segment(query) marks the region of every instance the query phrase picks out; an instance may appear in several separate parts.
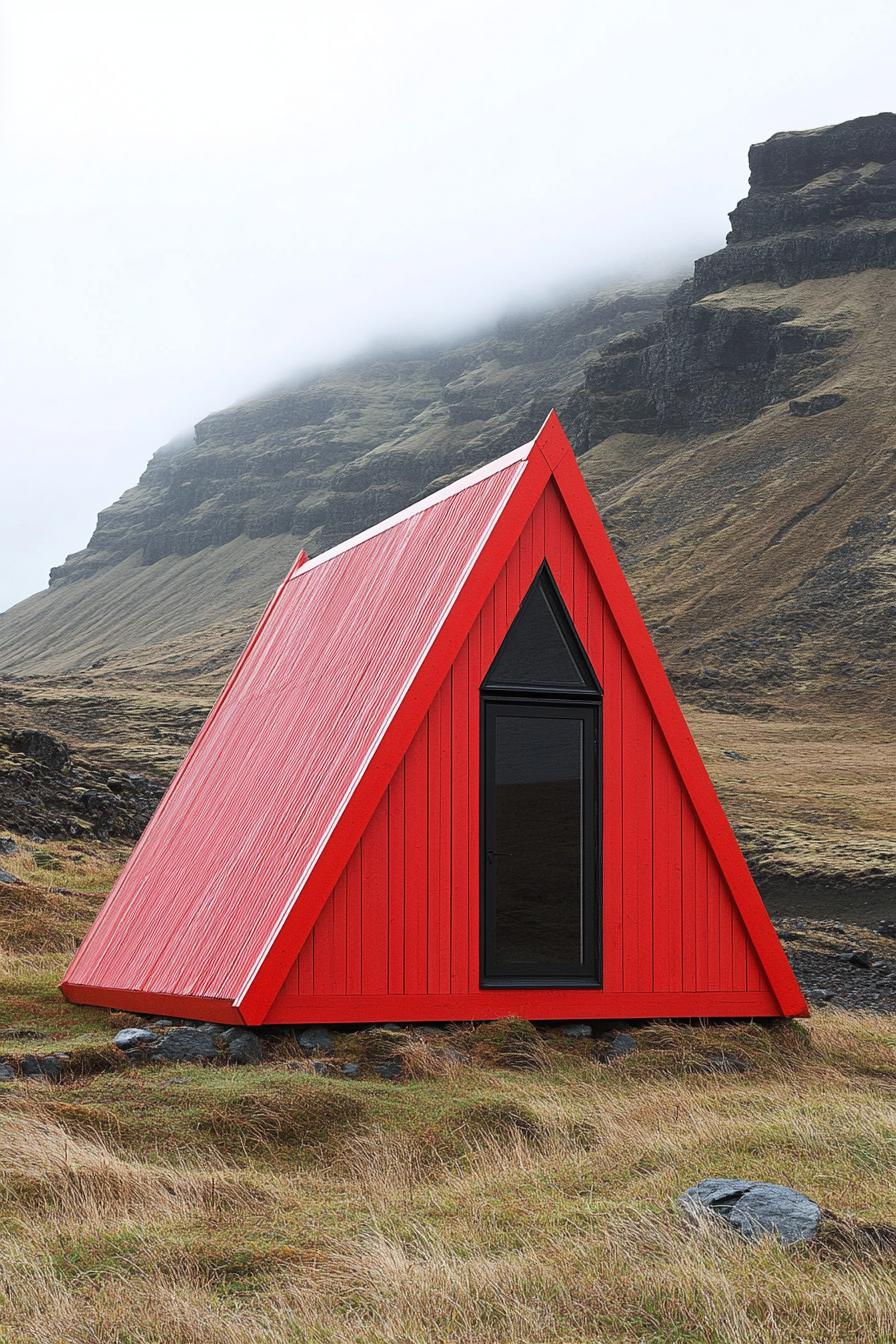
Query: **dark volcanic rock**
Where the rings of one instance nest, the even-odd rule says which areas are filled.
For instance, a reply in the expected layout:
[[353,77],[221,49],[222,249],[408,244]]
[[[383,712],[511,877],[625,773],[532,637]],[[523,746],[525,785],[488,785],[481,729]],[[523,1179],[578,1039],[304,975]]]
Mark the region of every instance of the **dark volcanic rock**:
[[214,1038],[209,1032],[190,1027],[178,1027],[169,1031],[151,1051],[152,1059],[163,1062],[181,1062],[204,1063],[216,1059],[218,1053]]
[[6,742],[11,751],[18,753],[42,764],[57,772],[63,772],[68,768],[70,761],[70,751],[66,744],[44,732],[32,729],[12,731],[6,735]]
[[236,1028],[223,1033],[223,1038],[225,1042],[225,1057],[227,1062],[231,1064],[253,1064],[261,1061],[264,1053],[262,1042],[256,1033],[248,1029],[242,1029]]
[[39,1056],[33,1055],[26,1055],[21,1058],[19,1066],[23,1077],[30,1079],[36,1079],[54,1082],[59,1081],[65,1060],[62,1056],[56,1055]]
[[0,731],[0,813],[16,830],[52,839],[92,834],[100,838],[138,839],[165,789],[161,782],[136,773],[102,770],[80,763],[65,742],[35,729]]
[[791,414],[804,417],[814,415],[835,408],[844,404],[846,399],[841,393],[825,393],[806,398],[790,400],[789,409]]

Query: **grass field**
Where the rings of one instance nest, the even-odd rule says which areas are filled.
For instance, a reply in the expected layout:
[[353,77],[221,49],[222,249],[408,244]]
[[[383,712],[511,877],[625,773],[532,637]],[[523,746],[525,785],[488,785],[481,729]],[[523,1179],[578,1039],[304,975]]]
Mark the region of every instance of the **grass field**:
[[[508,1056],[489,1029],[391,1041],[405,1062],[406,1082],[385,1082],[363,1066],[359,1079],[317,1075],[289,1037],[272,1043],[268,1063],[236,1069],[130,1064],[109,1042],[125,1016],[69,1006],[54,985],[116,856],[112,851],[75,865],[70,847],[56,846],[56,872],[19,855],[27,886],[7,889],[0,1005],[0,1055],[64,1050],[71,1056],[65,1083],[15,1081],[0,1088],[0,1337],[11,1344],[431,1344],[622,1344],[891,1344],[896,1335],[896,1258],[861,1235],[858,1224],[896,1223],[896,1020],[823,1011],[806,1025],[648,1026],[637,1030],[638,1052],[610,1064],[596,1060],[591,1043],[547,1033],[522,1049],[524,1069],[504,1067]],[[845,1221],[808,1249],[745,1244],[708,1227],[692,1228],[675,1209],[675,1197],[693,1182],[716,1173],[794,1184]],[[743,1075],[700,1072],[706,1054],[721,1049],[750,1065]],[[363,1037],[337,1037],[340,1058],[364,1056]],[[50,892],[49,871],[70,895]]]

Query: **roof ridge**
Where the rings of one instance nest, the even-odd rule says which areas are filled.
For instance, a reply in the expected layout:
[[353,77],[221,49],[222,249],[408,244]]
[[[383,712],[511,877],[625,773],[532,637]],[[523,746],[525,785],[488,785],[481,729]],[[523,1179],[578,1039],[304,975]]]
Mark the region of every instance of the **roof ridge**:
[[365,530],[332,547],[318,555],[307,560],[287,576],[287,583],[303,577],[322,564],[405,521],[410,517],[420,514],[439,503],[495,474],[527,459],[536,441],[534,439],[461,477]]

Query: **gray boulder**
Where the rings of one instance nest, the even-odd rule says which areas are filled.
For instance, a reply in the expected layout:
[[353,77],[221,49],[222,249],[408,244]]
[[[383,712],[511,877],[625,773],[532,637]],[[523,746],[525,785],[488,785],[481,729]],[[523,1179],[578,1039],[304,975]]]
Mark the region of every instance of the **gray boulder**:
[[14,1081],[16,1076],[14,1071],[8,1063],[4,1062],[0,1062],[0,1083],[5,1083]]
[[241,1065],[259,1063],[263,1057],[263,1046],[260,1038],[252,1030],[235,1028],[222,1034],[225,1042],[224,1050],[226,1061],[231,1064]]
[[618,1031],[613,1033],[606,1045],[606,1058],[611,1059],[616,1059],[624,1057],[633,1053],[638,1049],[637,1042],[631,1034],[624,1032]]
[[156,1033],[146,1029],[133,1027],[120,1030],[113,1039],[113,1044],[123,1050],[128,1050],[146,1043],[157,1041]]
[[788,1187],[776,1184],[724,1178],[709,1178],[688,1189],[678,1200],[679,1205],[693,1220],[708,1215],[718,1217],[741,1236],[751,1240],[773,1235],[785,1244],[815,1239],[822,1216],[820,1207],[806,1196]]
[[20,879],[13,874],[2,868],[0,868],[0,883],[10,885],[15,885],[20,884]]
[[333,1037],[326,1027],[316,1026],[303,1030],[299,1036],[299,1045],[305,1054],[327,1054],[333,1049]]
[[592,1033],[592,1028],[590,1024],[582,1022],[576,1022],[572,1023],[567,1023],[562,1026],[561,1031],[564,1036],[572,1038],[584,1038],[591,1037]]
[[164,1062],[189,1062],[200,1063],[216,1059],[218,1051],[214,1038],[209,1032],[192,1027],[178,1027],[168,1032],[152,1049],[152,1059]]
[[7,855],[14,854],[18,849],[16,842],[9,836],[2,836],[0,839],[0,854]]

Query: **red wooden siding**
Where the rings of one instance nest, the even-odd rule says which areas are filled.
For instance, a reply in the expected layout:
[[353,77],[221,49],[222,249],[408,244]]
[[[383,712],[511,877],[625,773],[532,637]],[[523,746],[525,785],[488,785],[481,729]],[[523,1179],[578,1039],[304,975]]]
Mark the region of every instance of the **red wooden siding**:
[[[511,1011],[534,1017],[775,1013],[777,1004],[743,924],[562,499],[552,482],[540,498],[377,809],[290,971],[268,1015],[268,1021],[353,1020],[362,994],[368,1018],[489,1016]],[[603,688],[603,990],[479,990],[479,686],[542,560],[546,558]]]

